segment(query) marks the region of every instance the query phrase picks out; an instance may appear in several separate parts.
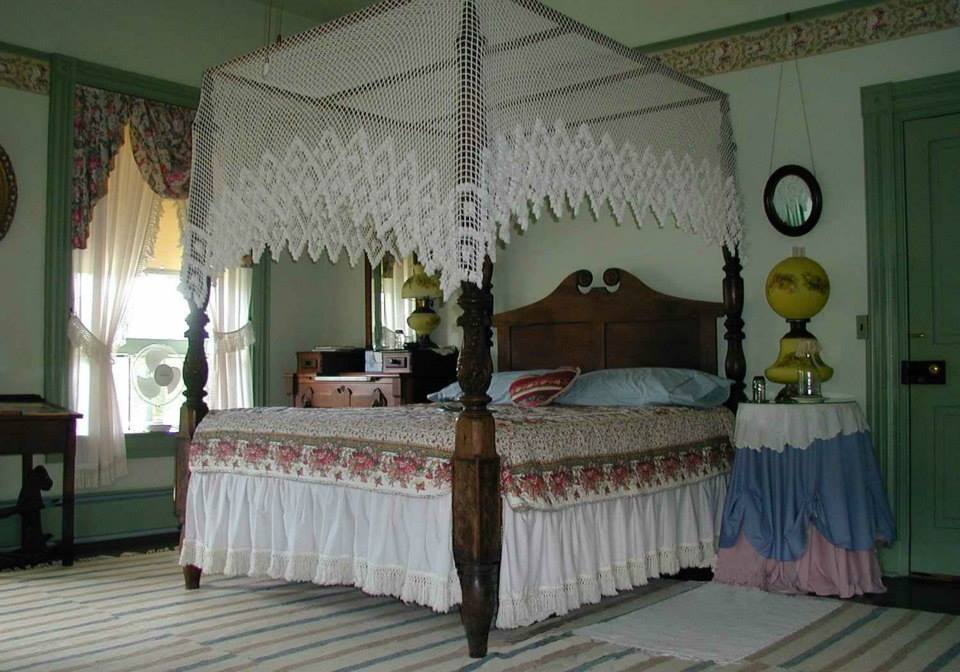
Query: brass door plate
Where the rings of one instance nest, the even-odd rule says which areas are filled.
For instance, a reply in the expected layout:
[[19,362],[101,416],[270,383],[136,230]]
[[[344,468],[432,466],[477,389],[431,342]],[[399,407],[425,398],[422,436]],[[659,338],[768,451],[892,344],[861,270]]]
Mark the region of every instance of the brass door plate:
[[941,385],[946,383],[946,364],[944,360],[912,360],[901,362],[901,383],[907,385]]

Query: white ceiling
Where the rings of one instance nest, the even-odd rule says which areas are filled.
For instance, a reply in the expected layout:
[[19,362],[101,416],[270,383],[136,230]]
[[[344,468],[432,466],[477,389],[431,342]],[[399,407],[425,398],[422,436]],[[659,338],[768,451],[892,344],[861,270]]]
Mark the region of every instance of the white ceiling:
[[[830,0],[544,0],[546,4],[629,46],[638,46],[767,18],[826,4]],[[255,0],[263,4],[281,8],[316,23],[324,22],[372,4],[372,0]]]

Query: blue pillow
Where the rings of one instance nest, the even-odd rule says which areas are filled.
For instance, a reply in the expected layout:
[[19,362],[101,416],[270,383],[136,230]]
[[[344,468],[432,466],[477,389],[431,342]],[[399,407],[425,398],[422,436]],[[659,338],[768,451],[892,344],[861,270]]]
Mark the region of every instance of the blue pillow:
[[727,400],[732,381],[700,371],[687,369],[643,367],[599,370],[581,374],[572,388],[555,400],[553,404],[595,406],[635,406],[674,405],[701,408],[709,408],[719,406]]
[[[509,392],[510,385],[518,378],[529,375],[537,375],[545,373],[551,369],[537,369],[539,370],[516,371],[498,372],[493,374],[487,393],[491,398],[490,404],[512,404]],[[440,390],[426,396],[430,401],[441,402],[458,401],[462,393],[461,387],[457,381]]]

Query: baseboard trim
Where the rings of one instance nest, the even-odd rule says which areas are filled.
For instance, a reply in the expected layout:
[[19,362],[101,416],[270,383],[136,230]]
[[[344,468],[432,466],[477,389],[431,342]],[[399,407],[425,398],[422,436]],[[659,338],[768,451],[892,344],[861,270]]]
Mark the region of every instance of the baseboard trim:
[[[100,556],[114,556],[126,553],[144,553],[152,551],[175,548],[179,544],[180,532],[176,528],[139,531],[114,535],[106,535],[79,539],[74,546],[74,555],[78,558],[86,558]],[[21,565],[15,560],[0,563],[0,570],[6,570],[27,565]],[[0,553],[8,553],[17,551],[17,547],[0,548]],[[60,560],[52,560],[53,564],[58,564]]]
[[169,528],[160,528],[117,533],[104,535],[96,535],[77,539],[75,545],[80,547],[107,542],[115,542],[125,540],[136,540],[141,541],[147,537],[163,537],[176,535],[175,543],[179,540],[179,529],[175,527]]
[[[172,501],[173,487],[159,487],[155,488],[134,489],[118,491],[96,492],[78,493],[75,498],[75,506],[99,503],[129,501],[141,499],[168,498]],[[59,495],[55,497],[44,497],[44,506],[50,508],[60,505],[63,501]],[[0,508],[16,506],[16,499],[0,501]]]

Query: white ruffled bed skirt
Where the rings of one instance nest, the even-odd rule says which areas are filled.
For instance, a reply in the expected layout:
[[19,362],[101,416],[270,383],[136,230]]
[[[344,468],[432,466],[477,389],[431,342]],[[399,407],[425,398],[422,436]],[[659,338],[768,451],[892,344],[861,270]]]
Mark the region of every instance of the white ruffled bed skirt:
[[[450,496],[414,497],[284,479],[220,473],[193,473],[190,483],[181,564],[201,567],[205,573],[265,577],[330,585],[353,585],[370,594],[393,596],[443,612],[460,603],[461,594],[452,553],[452,510]],[[685,567],[713,566],[727,479],[722,475],[667,491],[584,504],[553,511],[503,509],[503,543],[497,628],[524,626],[579,607]]]

